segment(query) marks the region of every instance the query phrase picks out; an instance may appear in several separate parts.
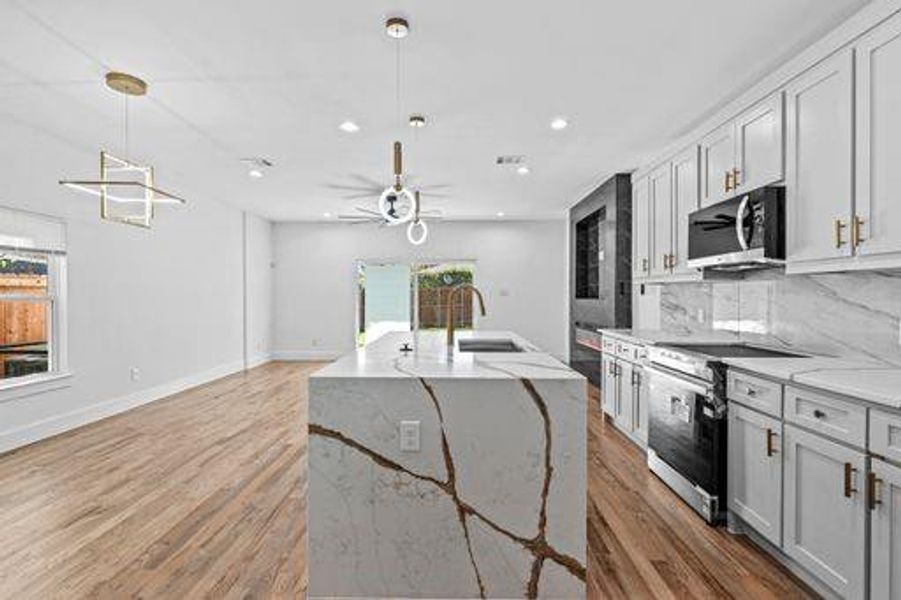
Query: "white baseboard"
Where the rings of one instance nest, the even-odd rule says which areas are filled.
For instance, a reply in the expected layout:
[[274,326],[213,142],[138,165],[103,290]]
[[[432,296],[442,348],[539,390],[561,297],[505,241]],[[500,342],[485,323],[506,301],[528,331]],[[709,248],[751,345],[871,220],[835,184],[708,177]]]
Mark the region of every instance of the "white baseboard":
[[268,353],[264,353],[253,356],[248,357],[247,369],[251,369],[260,366],[269,362],[273,360],[272,354]]
[[0,453],[36,442],[155,401],[243,370],[243,361],[236,361],[179,379],[113,399],[101,402],[58,415],[11,430],[0,432]]
[[328,361],[335,360],[348,352],[322,350],[320,351],[274,351],[271,359],[281,361]]

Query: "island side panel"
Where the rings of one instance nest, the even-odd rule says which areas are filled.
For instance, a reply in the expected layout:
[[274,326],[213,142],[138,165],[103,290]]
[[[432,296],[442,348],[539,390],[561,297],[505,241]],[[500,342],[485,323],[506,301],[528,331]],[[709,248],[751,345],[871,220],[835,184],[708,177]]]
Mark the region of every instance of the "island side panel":
[[[310,381],[309,496],[309,592],[312,597],[341,596],[394,597],[570,597],[584,595],[585,533],[585,380],[451,379],[388,378],[384,379],[321,378]],[[408,453],[399,450],[398,424],[402,419],[422,422],[422,452]]]

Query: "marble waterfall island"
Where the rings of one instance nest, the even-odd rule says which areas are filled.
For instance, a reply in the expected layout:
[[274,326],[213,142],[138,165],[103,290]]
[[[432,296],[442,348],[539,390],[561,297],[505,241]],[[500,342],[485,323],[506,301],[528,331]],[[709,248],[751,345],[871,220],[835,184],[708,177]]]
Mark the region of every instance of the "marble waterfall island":
[[[460,333],[460,339],[512,339],[522,352],[447,352],[443,332],[389,334],[353,354],[341,358],[312,376],[309,385],[308,593],[310,597],[425,598],[580,598],[585,596],[586,514],[586,379],[514,334],[499,332]],[[415,350],[402,353],[405,342]]]

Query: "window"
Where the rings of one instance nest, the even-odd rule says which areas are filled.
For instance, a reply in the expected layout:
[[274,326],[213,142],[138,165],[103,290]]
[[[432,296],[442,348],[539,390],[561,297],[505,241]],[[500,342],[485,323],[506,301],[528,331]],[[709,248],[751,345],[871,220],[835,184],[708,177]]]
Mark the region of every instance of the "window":
[[[363,346],[390,332],[436,329],[446,328],[447,316],[447,298],[454,287],[464,283],[473,283],[475,266],[473,261],[381,262],[370,261],[357,263],[357,346]],[[455,296],[455,325],[458,330],[474,328],[473,293],[468,288]]]
[[65,286],[65,228],[59,220],[0,207],[0,389],[33,381],[41,381],[66,372],[66,360],[64,326]]

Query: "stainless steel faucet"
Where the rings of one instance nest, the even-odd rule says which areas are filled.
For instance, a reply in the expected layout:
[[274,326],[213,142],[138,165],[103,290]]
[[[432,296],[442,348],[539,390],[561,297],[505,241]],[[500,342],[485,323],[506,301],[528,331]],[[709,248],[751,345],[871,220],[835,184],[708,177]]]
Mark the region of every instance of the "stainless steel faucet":
[[481,316],[485,317],[486,313],[484,300],[480,291],[474,286],[468,283],[464,283],[455,287],[449,292],[447,300],[447,310],[446,314],[447,326],[447,342],[448,350],[452,353],[455,343],[454,301],[456,295],[466,288],[472,289],[475,293],[478,299],[480,308]]

